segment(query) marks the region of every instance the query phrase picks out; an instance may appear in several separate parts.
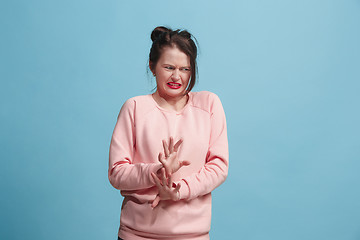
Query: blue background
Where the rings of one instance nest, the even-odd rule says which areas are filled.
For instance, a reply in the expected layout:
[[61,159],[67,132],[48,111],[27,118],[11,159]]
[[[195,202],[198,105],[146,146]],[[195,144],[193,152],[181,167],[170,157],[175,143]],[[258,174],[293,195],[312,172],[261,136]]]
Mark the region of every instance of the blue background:
[[13,0],[0,2],[0,78],[1,122],[0,129],[1,187],[0,210],[1,230],[0,239],[116,239],[122,197],[108,182],[107,175],[109,143],[119,110],[126,99],[137,95],[148,94],[155,85],[154,79],[147,72],[148,53],[151,45],[150,34],[153,28],[160,25],[187,29],[195,35],[200,44],[199,67],[199,82],[195,89],[213,91],[221,98],[227,117],[230,154],[230,166],[228,180],[213,193],[213,215],[211,237],[216,240],[235,239],[258,240],[270,239],[315,240],[360,240],[360,126],[360,26],[360,0],[308,0],[300,1],[278,0],[168,1],[32,0]]

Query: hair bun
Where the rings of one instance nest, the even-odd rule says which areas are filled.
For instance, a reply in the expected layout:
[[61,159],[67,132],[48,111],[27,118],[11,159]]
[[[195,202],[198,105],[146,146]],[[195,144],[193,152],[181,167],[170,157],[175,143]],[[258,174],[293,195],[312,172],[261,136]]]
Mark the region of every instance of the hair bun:
[[151,36],[151,40],[154,42],[161,37],[164,33],[168,33],[171,32],[171,29],[165,28],[167,27],[160,26],[158,27],[157,27],[152,31]]
[[192,36],[188,31],[184,30],[182,31],[180,31],[179,34],[181,36],[188,39],[191,39]]

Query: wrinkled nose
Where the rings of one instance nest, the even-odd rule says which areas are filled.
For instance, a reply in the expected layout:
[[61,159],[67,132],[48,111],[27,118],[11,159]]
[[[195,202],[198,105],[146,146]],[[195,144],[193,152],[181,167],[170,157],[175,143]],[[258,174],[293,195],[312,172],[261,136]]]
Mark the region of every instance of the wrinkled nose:
[[172,76],[172,80],[175,82],[180,80],[180,75],[178,70],[177,69],[173,72]]

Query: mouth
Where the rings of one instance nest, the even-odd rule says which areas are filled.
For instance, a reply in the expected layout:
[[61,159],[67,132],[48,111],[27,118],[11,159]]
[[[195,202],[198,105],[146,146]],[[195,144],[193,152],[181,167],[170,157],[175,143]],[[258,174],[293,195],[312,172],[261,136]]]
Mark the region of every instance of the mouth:
[[179,89],[182,85],[180,83],[168,82],[167,85],[168,86],[172,89]]

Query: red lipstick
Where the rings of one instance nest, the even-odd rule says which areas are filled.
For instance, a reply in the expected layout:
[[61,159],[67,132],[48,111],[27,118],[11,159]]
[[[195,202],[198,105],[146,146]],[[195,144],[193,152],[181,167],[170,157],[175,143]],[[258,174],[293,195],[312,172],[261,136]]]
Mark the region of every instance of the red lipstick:
[[167,85],[172,89],[178,89],[182,86],[180,85],[182,84],[173,82],[168,82]]

